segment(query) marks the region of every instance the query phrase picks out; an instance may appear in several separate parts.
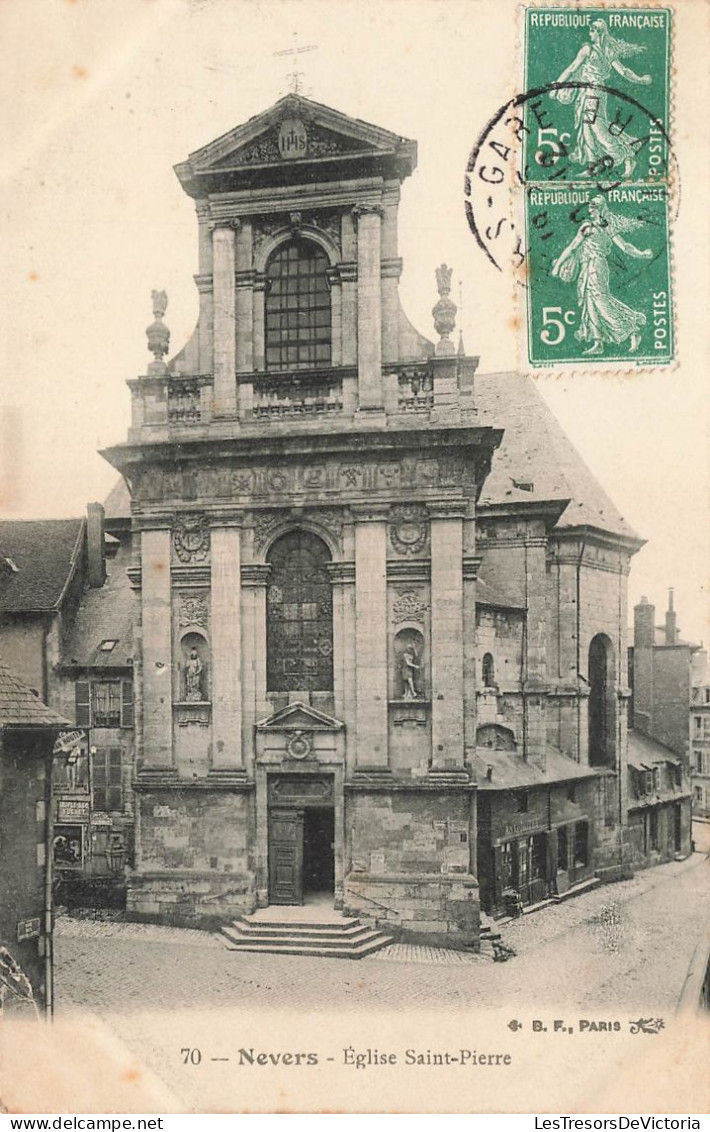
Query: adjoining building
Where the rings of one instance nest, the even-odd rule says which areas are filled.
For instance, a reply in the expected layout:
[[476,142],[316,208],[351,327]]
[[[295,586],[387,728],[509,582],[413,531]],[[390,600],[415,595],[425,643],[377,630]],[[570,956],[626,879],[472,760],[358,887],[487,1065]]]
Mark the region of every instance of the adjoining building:
[[691,758],[691,779],[693,795],[693,815],[698,818],[706,819],[710,818],[710,681],[708,677],[707,654],[702,648],[694,654],[693,661],[690,714]]
[[54,744],[60,729],[67,727],[68,721],[41,702],[35,692],[13,675],[5,665],[0,662],[0,828],[2,835],[0,854],[0,1006],[18,1012],[36,1009],[52,1011],[52,891],[51,850],[53,838],[51,809],[52,797],[52,768]]
[[81,880],[119,878],[132,858],[133,807],[130,787],[134,771],[132,634],[133,598],[127,576],[131,550],[130,520],[108,499],[109,518],[106,522],[101,504],[89,504],[86,519],[0,522],[0,658],[20,674],[42,700],[75,724],[71,749],[57,757],[54,776],[54,874],[68,883],[60,886],[60,898],[93,899],[91,883],[81,896]]
[[628,834],[631,864],[636,869],[687,855],[691,850],[691,779],[688,705],[690,698],[692,657],[699,647],[679,638],[672,589],[664,625],[658,628],[655,623],[655,608],[644,596],[634,608],[634,641],[629,653],[629,669],[632,691],[629,739],[629,797]]
[[175,167],[184,190],[195,202],[198,226],[200,315],[194,335],[170,362],[165,292],[156,291],[148,340],[154,360],[131,387],[132,423],[127,442],[105,452],[130,488],[134,559],[128,575],[135,589],[136,859],[127,881],[132,915],[186,922],[230,916],[271,903],[297,903],[325,890],[337,907],[432,941],[476,943],[480,898],[495,913],[513,888],[524,903],[627,870],[626,593],[630,558],[642,544],[591,475],[529,380],[513,374],[478,375],[478,359],[454,349],[450,267],[437,269],[436,346],[413,328],[400,307],[397,220],[401,184],[416,168],[415,142],[291,94]]

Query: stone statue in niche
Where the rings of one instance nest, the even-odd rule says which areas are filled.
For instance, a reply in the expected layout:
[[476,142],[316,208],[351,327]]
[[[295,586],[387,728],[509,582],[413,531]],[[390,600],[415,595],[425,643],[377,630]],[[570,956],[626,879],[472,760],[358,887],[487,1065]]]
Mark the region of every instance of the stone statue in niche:
[[410,702],[424,699],[423,682],[423,669],[424,639],[422,633],[412,627],[406,627],[399,631],[394,640],[394,677],[392,690],[395,698]]
[[185,700],[189,702],[203,701],[202,682],[202,676],[204,667],[195,647],[193,646],[190,650],[188,659],[185,665]]
[[418,688],[421,665],[419,661],[419,655],[413,641],[409,641],[405,646],[400,656],[400,677],[402,688],[402,700],[413,700],[419,698],[421,694]]

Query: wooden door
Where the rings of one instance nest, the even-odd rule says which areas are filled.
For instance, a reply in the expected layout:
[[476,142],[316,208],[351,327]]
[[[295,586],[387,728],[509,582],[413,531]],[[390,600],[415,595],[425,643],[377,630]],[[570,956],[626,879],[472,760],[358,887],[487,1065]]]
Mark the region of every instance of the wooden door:
[[269,903],[274,904],[301,904],[303,897],[303,811],[294,809],[282,810],[270,809],[269,814]]

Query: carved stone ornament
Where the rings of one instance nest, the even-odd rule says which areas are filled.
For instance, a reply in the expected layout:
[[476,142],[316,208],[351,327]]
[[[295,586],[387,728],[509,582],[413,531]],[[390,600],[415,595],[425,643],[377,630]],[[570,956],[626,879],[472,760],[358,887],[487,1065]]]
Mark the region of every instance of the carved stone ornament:
[[254,548],[257,552],[261,551],[269,540],[272,533],[287,520],[288,514],[287,510],[280,510],[274,511],[269,511],[256,513],[254,517]]
[[393,603],[393,619],[395,623],[409,621],[423,623],[430,609],[430,605],[420,590],[410,588],[396,590],[397,595]]
[[203,561],[208,557],[210,544],[210,536],[208,524],[204,515],[180,515],[176,521],[176,525],[173,534],[173,543],[176,556],[182,563],[190,563]]
[[296,730],[290,737],[287,743],[287,750],[289,757],[298,760],[302,760],[310,756],[313,752],[313,744],[312,735],[306,731]]
[[440,337],[435,350],[437,356],[454,356],[455,350],[449,336],[454,331],[457,306],[450,298],[452,268],[443,263],[436,271],[437,288],[440,296],[432,311],[435,328]]
[[428,516],[425,506],[414,504],[393,508],[390,526],[390,537],[393,547],[401,555],[411,555],[419,553],[426,547],[428,540]]
[[163,291],[152,290],[152,300],[154,321],[146,330],[149,351],[154,355],[154,360],[148,367],[148,375],[158,375],[167,372],[167,366],[163,359],[169,350],[170,338],[170,330],[162,323],[167,308],[168,300],[167,293]]
[[207,629],[208,619],[208,609],[206,597],[196,596],[185,596],[181,598],[178,616],[179,627],[182,628],[193,626],[199,626]]

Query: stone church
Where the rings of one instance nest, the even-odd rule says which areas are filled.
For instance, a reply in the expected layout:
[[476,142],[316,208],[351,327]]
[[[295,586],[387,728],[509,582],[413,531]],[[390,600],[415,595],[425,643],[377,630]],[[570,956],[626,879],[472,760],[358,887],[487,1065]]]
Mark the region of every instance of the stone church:
[[127,441],[103,453],[124,477],[131,495],[133,562],[128,572],[137,600],[135,659],[136,853],[127,898],[132,915],[187,922],[232,916],[271,904],[298,904],[325,892],[334,906],[404,934],[449,943],[476,943],[480,906],[496,916],[513,900],[529,905],[625,870],[626,809],[626,586],[630,558],[641,544],[594,479],[529,381],[514,374],[478,375],[478,360],[451,343],[455,312],[447,266],[437,269],[436,346],[412,328],[400,304],[397,226],[401,185],[416,167],[417,143],[294,94],[204,147],[175,168],[182,187],[195,203],[199,245],[199,320],[192,338],[170,361],[165,293],[153,292],[154,320],[147,333],[154,359],[144,376],[131,381],[132,422]]

